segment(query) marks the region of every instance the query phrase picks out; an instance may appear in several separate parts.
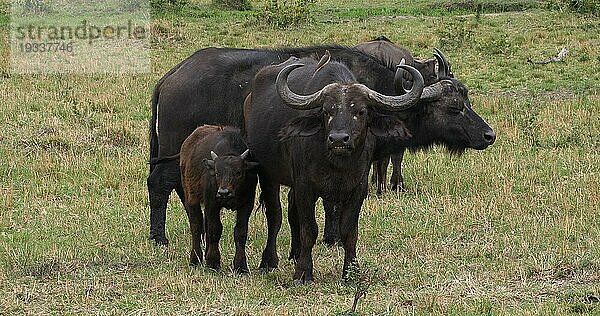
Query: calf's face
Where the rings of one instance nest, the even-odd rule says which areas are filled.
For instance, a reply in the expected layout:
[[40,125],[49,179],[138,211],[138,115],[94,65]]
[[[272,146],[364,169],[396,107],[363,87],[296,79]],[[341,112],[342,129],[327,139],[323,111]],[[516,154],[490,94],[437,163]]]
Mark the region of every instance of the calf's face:
[[212,159],[205,159],[205,165],[211,177],[213,177],[216,188],[215,196],[218,201],[226,206],[233,206],[232,203],[236,197],[236,193],[239,187],[243,182],[248,173],[253,171],[258,165],[258,163],[248,161],[243,157],[235,155],[219,156],[211,152],[212,156]]

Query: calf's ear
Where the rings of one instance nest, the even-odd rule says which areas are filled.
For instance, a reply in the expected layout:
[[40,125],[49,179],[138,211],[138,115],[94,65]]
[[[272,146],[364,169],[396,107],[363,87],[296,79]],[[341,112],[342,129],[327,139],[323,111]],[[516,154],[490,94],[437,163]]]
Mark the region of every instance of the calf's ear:
[[315,135],[321,129],[322,123],[322,117],[320,113],[306,116],[297,117],[289,121],[287,125],[283,127],[279,133],[280,140],[286,140],[292,137],[303,137]]
[[409,140],[412,136],[403,121],[396,117],[392,116],[379,114],[375,113],[370,116],[371,121],[370,128],[371,133],[378,137],[385,137],[383,138],[392,137],[398,139]]

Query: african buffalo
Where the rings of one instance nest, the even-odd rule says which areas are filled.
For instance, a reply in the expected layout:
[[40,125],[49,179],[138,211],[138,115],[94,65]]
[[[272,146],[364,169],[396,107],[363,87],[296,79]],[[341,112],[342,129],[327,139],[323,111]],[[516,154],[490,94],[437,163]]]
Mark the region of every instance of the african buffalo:
[[[283,62],[292,56],[303,57],[321,56],[327,51],[331,52],[332,60],[344,62],[355,75],[357,80],[368,87],[383,94],[392,95],[398,94],[394,85],[395,67],[391,69],[373,57],[354,49],[340,46],[318,46],[305,48],[285,49],[255,49],[209,48],[200,50],[173,68],[159,80],[154,90],[152,100],[152,117],[150,123],[150,173],[147,180],[150,209],[150,238],[158,244],[168,244],[165,232],[166,207],[170,193],[174,188],[180,198],[184,202],[183,190],[180,179],[179,165],[174,161],[162,159],[178,153],[183,141],[197,126],[204,124],[213,124],[228,125],[243,128],[243,102],[252,89],[254,76],[263,66]],[[281,217],[270,218],[268,213],[267,218],[269,228],[267,246],[268,251],[264,252],[261,267],[276,267],[276,250],[275,237],[280,227]],[[278,201],[264,201],[278,204]]]
[[[380,160],[390,154],[403,153],[405,147],[413,150],[426,149],[436,144],[445,146],[451,154],[459,154],[470,148],[482,150],[495,142],[496,135],[490,126],[472,109],[467,88],[451,74],[449,64],[444,56],[437,49],[435,56],[439,64],[437,75],[440,81],[426,88],[416,106],[407,111],[403,112],[404,116],[403,121],[413,137],[409,141],[397,142],[387,139],[378,139],[378,143],[375,160]],[[337,231],[338,221],[337,206],[324,200],[325,217],[324,243],[331,245],[335,243],[339,235]]]
[[406,64],[414,67],[420,72],[423,78],[425,86],[428,86],[438,81],[436,70],[436,59],[434,58],[423,60],[415,59],[408,50],[395,44],[383,35],[373,40],[356,45],[354,49],[358,50],[374,57],[379,60],[389,68],[393,69],[404,59]]
[[[248,221],[253,207],[257,181],[257,177],[254,171],[258,164],[247,160],[249,150],[243,140],[239,128],[205,125],[196,129],[182,144],[180,155],[180,164],[182,185],[185,198],[185,208],[188,216],[192,238],[192,248],[190,256],[190,265],[198,265],[202,260],[202,242],[205,226],[207,239],[206,252],[206,266],[213,269],[220,269],[220,261],[219,242],[223,228],[220,218],[220,211],[222,207],[237,211],[234,232],[236,250],[233,266],[235,272],[248,272],[245,245],[247,239]],[[206,221],[204,223],[202,214],[201,203],[204,207]]]
[[[425,86],[428,86],[438,81],[436,69],[436,58],[424,60],[418,60],[413,57],[410,51],[393,43],[386,36],[381,36],[373,40],[356,45],[354,48],[376,58],[389,67],[394,67],[404,60],[406,64],[410,65],[419,70],[424,79]],[[391,182],[392,190],[403,190],[403,186],[401,170],[401,166],[404,150],[403,148],[399,153],[387,156],[373,163],[373,175],[370,181],[377,185],[377,194],[381,194],[385,189],[387,174],[387,167],[391,158],[394,167]]]
[[[325,60],[318,63],[312,58],[296,59],[292,58],[284,63],[263,68],[256,76],[253,90],[246,100],[245,108],[249,119],[247,129],[248,144],[260,165],[259,172],[262,194],[269,196],[271,201],[279,199],[279,185],[292,187],[288,196],[288,219],[291,227],[292,245],[290,254],[296,261],[294,283],[311,282],[313,277],[312,248],[317,238],[317,224],[315,220],[315,203],[319,196],[336,204],[341,217],[340,233],[345,252],[343,271],[343,276],[347,275],[349,266],[355,261],[359,212],[368,190],[368,175],[376,144],[376,137],[392,139],[399,143],[407,140],[410,136],[401,120],[392,114],[405,111],[416,103],[423,89],[422,78],[417,70],[407,65],[399,66],[415,77],[412,89],[402,96],[387,96],[373,90],[358,82],[352,72],[342,63]],[[265,203],[267,213],[281,211],[278,204]]]

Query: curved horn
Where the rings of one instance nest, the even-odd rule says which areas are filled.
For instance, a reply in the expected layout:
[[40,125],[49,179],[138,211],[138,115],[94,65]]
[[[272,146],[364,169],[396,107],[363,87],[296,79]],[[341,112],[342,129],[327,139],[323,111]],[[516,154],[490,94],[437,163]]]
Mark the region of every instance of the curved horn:
[[403,65],[398,65],[398,69],[395,77],[402,76],[401,71],[408,71],[413,79],[413,84],[411,90],[406,90],[402,88],[406,93],[398,96],[388,96],[372,90],[361,84],[357,84],[363,92],[367,94],[369,98],[377,102],[377,106],[385,110],[392,111],[400,111],[408,109],[416,104],[420,97],[424,87],[424,81],[422,76],[418,70],[408,65]]
[[440,70],[440,66],[444,65],[443,66],[444,71],[443,74],[445,76],[452,76],[451,67],[449,60],[446,57],[439,49],[435,48],[434,47],[435,54],[434,52],[434,56],[438,61],[438,73]]
[[250,149],[246,149],[240,156],[241,159],[246,159],[250,151]]
[[442,78],[447,77],[446,67],[444,63],[443,58],[436,53],[435,52],[434,56],[437,61],[438,66],[437,71],[437,77],[439,81]]
[[211,153],[212,160],[216,160],[214,159],[218,158],[217,154],[213,151],[209,152]]
[[310,95],[305,95],[307,96],[297,94],[291,91],[289,87],[287,82],[289,74],[295,69],[304,66],[304,64],[296,63],[285,67],[281,70],[277,76],[276,83],[276,88],[279,95],[288,106],[300,110],[306,110],[319,107],[321,105],[313,105],[313,102],[318,99],[321,94],[324,88]]
[[394,83],[395,91],[400,91],[404,92],[402,93],[403,95],[406,91],[404,87],[406,87],[410,88],[412,84],[411,82],[410,85],[406,85],[410,82],[405,81],[405,76],[406,72],[400,68],[397,68],[401,65],[407,64],[404,58],[402,58],[400,62],[397,66],[396,65],[397,69],[394,79]]

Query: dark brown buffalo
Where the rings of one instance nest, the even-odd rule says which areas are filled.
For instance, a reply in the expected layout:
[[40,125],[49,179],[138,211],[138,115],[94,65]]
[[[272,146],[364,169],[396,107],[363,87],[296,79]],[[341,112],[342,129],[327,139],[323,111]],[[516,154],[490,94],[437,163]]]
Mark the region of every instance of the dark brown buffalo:
[[[182,144],[180,155],[180,164],[182,185],[185,198],[185,208],[188,216],[192,238],[192,248],[190,256],[190,265],[196,265],[202,261],[202,242],[205,226],[206,232],[206,266],[213,269],[220,269],[220,262],[219,241],[221,237],[223,227],[220,218],[220,211],[222,207],[237,211],[234,232],[236,249],[233,267],[235,272],[249,272],[245,250],[249,217],[253,208],[257,181],[256,173],[252,171],[259,164],[247,160],[249,150],[242,139],[239,128],[205,125],[196,129]],[[206,219],[204,223],[201,205],[203,203]]]
[[[354,75],[344,64],[335,61],[317,63],[315,59],[305,58],[300,60],[291,59],[282,64],[264,67],[255,78],[254,88],[245,105],[248,119],[247,133],[248,143],[259,165],[262,194],[270,197],[270,201],[279,199],[279,185],[292,187],[288,196],[288,218],[291,229],[292,243],[290,257],[296,260],[294,283],[310,282],[313,278],[312,249],[315,243],[318,231],[315,216],[315,202],[320,197],[335,204],[340,215],[340,234],[344,248],[343,276],[347,276],[349,266],[355,261],[359,213],[367,193],[369,168],[377,145],[376,137],[386,138],[400,143],[407,140],[409,136],[402,122],[395,114],[406,111],[418,100],[423,88],[421,76],[416,69],[406,65],[400,66],[415,77],[413,88],[402,96],[386,96],[358,83]],[[265,201],[266,212],[280,212],[279,206]]]

